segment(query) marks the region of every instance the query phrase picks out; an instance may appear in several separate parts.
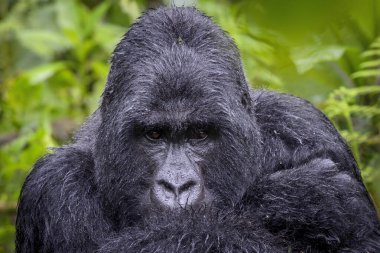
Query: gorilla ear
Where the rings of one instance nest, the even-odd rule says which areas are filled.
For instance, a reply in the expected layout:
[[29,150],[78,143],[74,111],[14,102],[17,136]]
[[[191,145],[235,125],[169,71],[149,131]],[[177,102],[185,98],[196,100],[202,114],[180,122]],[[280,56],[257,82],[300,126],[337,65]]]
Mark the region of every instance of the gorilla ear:
[[244,92],[242,95],[241,100],[241,102],[243,106],[246,110],[250,112],[251,108],[251,100],[248,92]]
[[107,82],[106,87],[102,95],[100,103],[101,105],[101,110],[105,112],[108,110],[109,105],[111,102],[112,95],[114,90],[113,89],[112,85],[109,85]]
[[250,114],[252,105],[251,100],[251,98],[249,92],[248,84],[245,79],[244,73],[240,73],[240,78],[242,78],[237,80],[238,86],[241,91],[241,99],[240,101],[244,108],[245,108]]

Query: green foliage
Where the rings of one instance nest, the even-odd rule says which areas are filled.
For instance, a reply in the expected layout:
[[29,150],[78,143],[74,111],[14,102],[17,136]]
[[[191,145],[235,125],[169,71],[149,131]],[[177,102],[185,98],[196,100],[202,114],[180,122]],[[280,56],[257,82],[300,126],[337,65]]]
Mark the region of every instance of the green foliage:
[[362,171],[362,175],[369,188],[373,194],[375,202],[380,206],[380,187],[378,183],[380,179],[380,97],[379,72],[380,62],[377,54],[373,54],[379,47],[380,38],[376,38],[369,48],[361,54],[363,62],[359,65],[358,70],[351,75],[352,79],[361,82],[356,84],[356,87],[341,87],[330,94],[323,107],[328,117],[333,120],[342,135],[349,143]]
[[[6,188],[14,185],[18,188],[23,179],[14,172],[19,171],[28,171],[35,160],[45,152],[46,147],[57,145],[57,142],[67,141],[58,137],[60,128],[53,125],[60,123],[69,127],[75,125],[96,108],[97,100],[101,93],[108,69],[107,59],[113,47],[123,32],[122,28],[101,21],[110,5],[102,3],[91,11],[85,6],[73,1],[57,1],[56,3],[41,5],[26,16],[21,12],[22,18],[25,22],[17,22],[17,30],[3,30],[11,39],[3,40],[1,46],[8,47],[10,51],[22,51],[23,55],[14,59],[9,59],[7,65],[15,68],[10,70],[11,74],[2,76],[3,84],[1,91],[1,117],[2,123],[0,132],[5,138],[12,134],[16,136],[9,141],[5,141],[0,152],[0,159],[4,165],[0,175],[1,180],[10,181],[14,175],[14,182],[20,183],[2,186],[0,201],[17,200],[18,190]],[[47,17],[57,17],[47,23]],[[6,19],[3,24],[13,26]],[[38,2],[30,1],[31,7]],[[107,38],[100,36],[99,31]],[[34,62],[27,62],[32,58]],[[20,2],[21,6],[25,3]]]
[[[371,97],[378,97],[380,93],[380,86],[373,85],[370,86],[351,88],[342,87],[331,93],[324,106],[324,110],[329,118],[333,120],[341,131],[342,136],[350,143],[354,154],[363,171],[375,169],[370,165],[373,161],[377,166],[374,167],[380,167],[378,156],[375,154],[378,152],[369,152],[367,145],[377,147],[380,143],[380,135],[376,130],[376,125],[379,125],[378,119],[380,115],[380,109],[378,100],[371,101]],[[372,173],[366,173],[368,182],[374,181],[371,177]],[[373,157],[369,158],[363,159],[361,158],[369,155],[369,154]],[[368,164],[363,164],[362,160],[366,160]]]
[[[21,185],[34,162],[52,147],[68,142],[73,132],[96,107],[106,80],[108,69],[108,60],[113,48],[129,25],[147,7],[155,5],[161,1],[135,0],[116,0],[112,1],[88,0],[16,0],[12,1],[0,1],[0,241],[0,252],[11,252],[13,247],[15,210]],[[375,0],[339,0],[333,1],[321,0],[309,1],[299,0],[283,3],[273,0],[258,0],[220,1],[198,0],[198,6],[217,21],[235,40],[241,52],[248,79],[255,87],[264,87],[291,93],[310,100],[325,111],[349,143],[362,169],[362,175],[376,202],[380,206],[380,71],[380,4]],[[174,1],[181,5],[196,1]]]
[[109,16],[115,18],[113,10],[121,5],[126,9],[133,4],[135,13],[130,10],[122,16],[133,15],[133,19],[141,12],[136,1],[102,2],[90,8],[76,0],[54,1],[27,0],[15,2],[13,6],[1,6],[9,8],[9,13],[2,18],[0,24],[0,56],[1,60],[0,89],[0,212],[0,239],[0,252],[11,252],[14,229],[15,208],[20,189],[26,175],[36,160],[46,153],[48,147],[53,147],[68,141],[73,131],[96,107],[106,80],[109,56],[129,24],[129,18],[124,24],[119,21],[112,23],[107,20]]

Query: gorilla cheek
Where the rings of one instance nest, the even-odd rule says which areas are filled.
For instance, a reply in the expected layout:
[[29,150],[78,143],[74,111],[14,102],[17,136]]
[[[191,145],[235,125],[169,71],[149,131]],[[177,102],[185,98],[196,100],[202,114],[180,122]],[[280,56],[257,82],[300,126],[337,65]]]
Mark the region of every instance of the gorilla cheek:
[[[238,202],[248,187],[251,177],[250,169],[247,160],[243,158],[240,153],[241,158],[238,162],[235,158],[233,163],[229,156],[234,156],[238,157],[238,154],[236,154],[231,150],[226,150],[227,148],[224,149],[227,151],[225,155],[219,156],[210,160],[214,161],[204,168],[205,182],[205,188],[209,190],[217,201],[224,205]],[[213,203],[218,204],[214,201]]]

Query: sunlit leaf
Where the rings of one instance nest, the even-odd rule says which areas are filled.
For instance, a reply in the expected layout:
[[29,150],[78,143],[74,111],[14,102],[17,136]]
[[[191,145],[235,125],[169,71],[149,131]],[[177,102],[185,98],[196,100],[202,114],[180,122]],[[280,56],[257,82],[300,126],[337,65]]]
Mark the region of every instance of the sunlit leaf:
[[119,26],[107,24],[99,24],[96,29],[97,31],[95,34],[95,41],[98,43],[105,49],[110,53],[111,53],[122,36],[127,30],[124,28]]
[[139,17],[139,16],[141,13],[141,11],[138,4],[137,5],[136,1],[130,0],[120,0],[120,6],[123,12],[128,14],[131,18],[133,20],[134,20]]
[[67,67],[66,66],[63,62],[56,62],[58,63],[54,63],[42,65],[34,68],[24,73],[24,75],[29,81],[32,85],[40,83],[46,80],[51,77],[59,71]]
[[380,49],[372,49],[367,51],[366,50],[363,54],[362,52],[362,57],[364,58],[376,56],[380,56]]
[[17,30],[17,36],[20,43],[26,48],[30,50],[38,55],[42,57],[49,58],[53,57],[54,53],[60,52],[70,47],[69,41],[61,34],[55,32],[42,30]]
[[373,77],[380,76],[380,70],[376,69],[369,69],[367,70],[361,70],[356,72],[352,74],[352,78],[358,78],[369,77]]
[[367,61],[360,64],[359,68],[368,68],[380,66],[380,60],[374,60],[372,61]]
[[101,22],[110,6],[110,2],[104,1],[106,2],[104,2],[100,4],[90,13],[91,17],[91,23],[96,24],[100,22]]
[[66,0],[64,1],[56,1],[57,19],[57,21],[60,27],[64,29],[74,30],[80,33],[81,28],[79,13],[79,6],[76,1],[70,0]]
[[345,52],[346,48],[341,46],[317,46],[313,47],[308,47],[296,49],[292,50],[291,57],[293,60],[299,73],[304,73],[310,70],[320,63],[327,62],[336,61],[340,59]]

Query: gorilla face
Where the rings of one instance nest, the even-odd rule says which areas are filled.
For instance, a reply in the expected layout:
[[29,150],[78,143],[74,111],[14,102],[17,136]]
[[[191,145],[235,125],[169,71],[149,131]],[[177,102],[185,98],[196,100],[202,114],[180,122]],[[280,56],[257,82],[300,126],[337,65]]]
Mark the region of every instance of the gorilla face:
[[[145,60],[145,71],[140,70],[132,76],[124,73],[120,82],[129,89],[120,96],[114,92],[107,98],[106,110],[103,111],[95,158],[98,186],[106,186],[103,193],[107,206],[113,206],[112,210],[119,210],[120,221],[131,214],[133,209],[138,213],[145,213],[154,209],[176,209],[189,208],[196,209],[202,206],[234,204],[240,199],[248,184],[253,181],[252,168],[254,147],[258,148],[257,141],[259,136],[254,130],[247,109],[233,90],[236,83],[218,67],[212,68],[205,68],[209,63],[202,57],[193,53],[188,47],[174,44],[171,54],[167,52],[156,59]],[[110,192],[109,185],[114,186]]]
[[[146,215],[154,207],[174,208],[190,206],[194,208],[208,204],[230,206],[238,201],[250,182],[259,174],[256,161],[261,148],[260,135],[251,106],[251,101],[236,47],[231,39],[209,19],[199,15],[188,15],[188,24],[168,26],[166,22],[157,22],[157,18],[184,20],[182,11],[167,9],[145,14],[128,32],[115,49],[105,91],[100,109],[101,123],[96,138],[96,145],[94,153],[96,180],[107,209],[116,211],[120,220],[124,220],[128,214],[135,213]],[[197,13],[196,9],[187,9],[191,12]],[[152,26],[156,29],[145,29]]]

